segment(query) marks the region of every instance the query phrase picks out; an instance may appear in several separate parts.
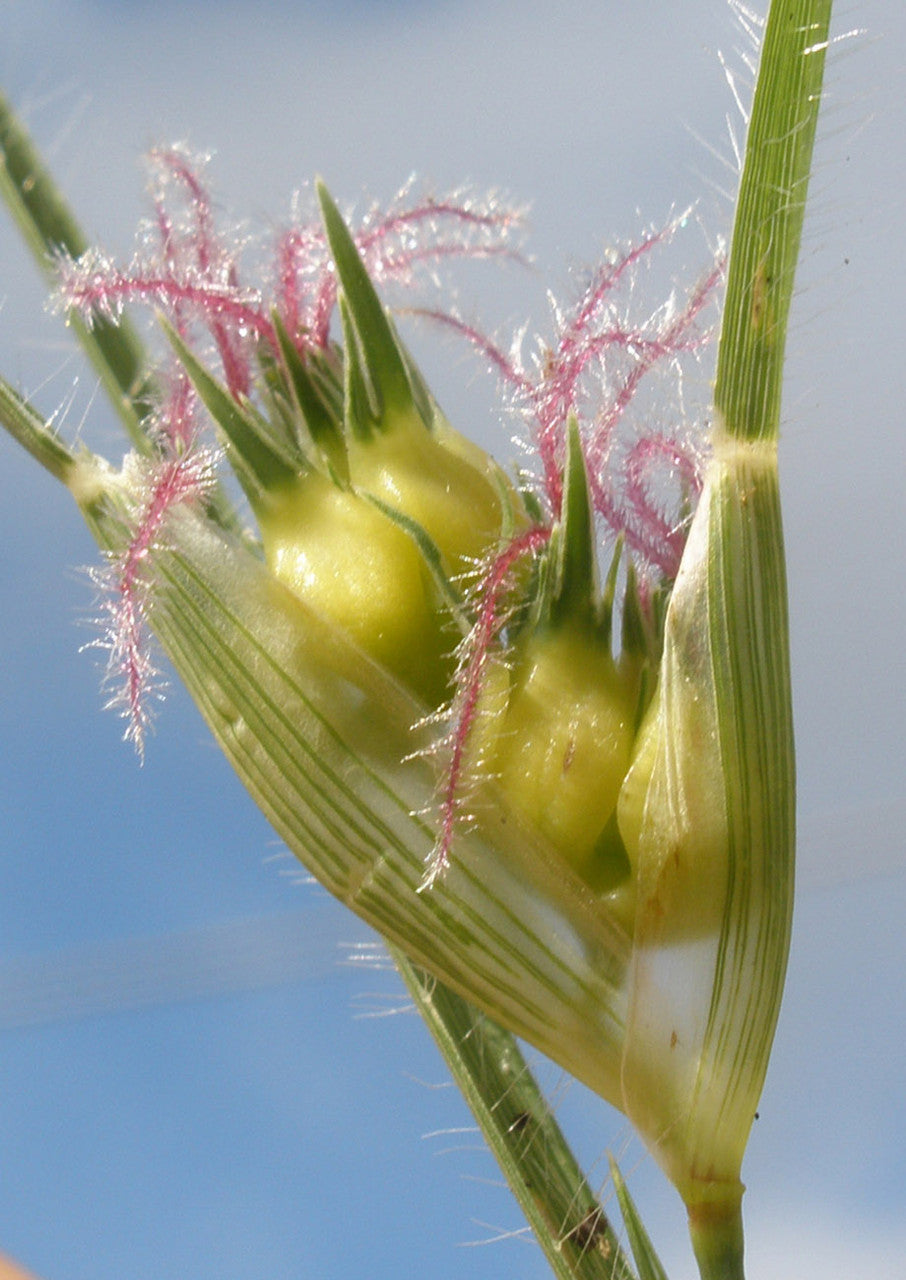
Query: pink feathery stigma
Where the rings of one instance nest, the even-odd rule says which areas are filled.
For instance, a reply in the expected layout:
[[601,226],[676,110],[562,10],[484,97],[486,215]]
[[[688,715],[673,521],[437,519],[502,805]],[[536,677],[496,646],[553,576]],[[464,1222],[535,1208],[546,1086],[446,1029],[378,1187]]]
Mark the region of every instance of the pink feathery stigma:
[[178,266],[178,245],[173,222],[162,200],[158,197],[155,201],[155,214],[163,261],[171,274],[175,274]]
[[608,297],[641,259],[669,235],[669,228],[651,235],[613,262],[606,262],[598,267],[568,321],[561,317],[558,324],[559,336],[556,346],[542,356],[540,377],[533,390],[531,405],[537,424],[537,443],[546,493],[554,513],[559,513],[562,497],[562,459],[567,418],[577,408],[581,378],[590,362],[599,357],[610,345],[628,346],[630,335],[614,329],[602,334],[595,329],[601,309],[607,304],[605,316],[612,315]]
[[625,466],[626,483],[625,496],[629,509],[624,526],[634,529],[634,540],[649,560],[671,578],[676,576],[685,540],[685,531],[667,518],[651,495],[651,475],[658,462],[666,462],[672,474],[691,497],[697,495],[700,489],[700,476],[694,461],[678,441],[661,434],[651,434],[637,441],[627,455]]
[[[723,272],[721,260],[691,296],[682,312],[658,331],[649,322],[639,327],[620,320],[613,294],[647,254],[670,238],[675,228],[671,225],[649,236],[613,261],[599,267],[570,313],[555,310],[557,341],[539,351],[533,372],[526,372],[517,354],[510,355],[474,326],[441,311],[417,308],[417,313],[445,325],[461,335],[482,355],[506,387],[510,388],[524,417],[531,425],[534,447],[539,461],[541,486],[553,519],[558,517],[561,508],[566,425],[572,412],[584,419],[583,444],[595,512],[617,532],[625,532],[628,545],[663,569],[674,567],[679,534],[675,533],[665,544],[661,536],[667,524],[647,521],[648,504],[637,504],[632,518],[611,491],[608,468],[615,429],[647,373],[659,363],[698,349],[709,337],[694,331],[694,323]],[[603,388],[605,402],[589,425],[586,406],[593,395],[600,397]],[[608,368],[608,356],[619,353],[625,372],[614,385],[614,371]]]
[[[694,332],[693,325],[723,274],[723,261],[719,260],[691,295],[685,307],[653,340],[643,333],[626,344],[634,354],[634,363],[610,395],[584,439],[584,449],[591,493],[595,511],[617,531],[625,533],[627,545],[669,576],[675,573],[681,548],[681,535],[675,530],[666,543],[661,540],[657,521],[646,521],[641,509],[642,520],[630,521],[614,496],[610,463],[612,442],[617,425],[636,393],[642,380],[658,363],[698,349],[708,341],[710,335]],[[677,454],[682,453],[681,447],[676,444]]]
[[506,232],[521,222],[520,214],[504,205],[498,209],[481,207],[471,202],[461,202],[451,199],[438,199],[428,196],[418,205],[383,215],[375,222],[375,217],[379,211],[375,209],[365,221],[361,235],[362,248],[367,249],[376,241],[387,238],[390,234],[397,235],[406,228],[416,227],[427,222],[432,224],[450,222],[492,233],[495,238],[502,232]]
[[[191,231],[183,231],[180,237],[184,242],[179,248],[184,249],[196,273],[202,281],[236,287],[237,274],[230,254],[218,238],[215,230],[209,194],[200,176],[201,161],[193,161],[181,147],[165,150],[157,149],[149,153],[149,163],[159,171],[157,206],[160,211],[165,205],[164,189],[169,182],[175,182],[186,191],[192,226]],[[219,314],[205,316],[221,358],[227,384],[233,395],[248,394],[251,383],[250,363],[243,353],[239,335],[232,332]],[[164,261],[173,266],[182,254],[177,254],[177,238],[173,224],[169,219],[163,244]]]
[[127,302],[139,300],[161,305],[184,325],[184,307],[188,306],[201,314],[212,328],[225,319],[238,329],[249,330],[271,342],[276,341],[272,325],[254,300],[255,294],[243,294],[234,287],[214,284],[200,279],[180,280],[166,273],[140,272],[122,272],[97,255],[90,253],[72,264],[63,264],[62,292],[66,305],[89,315],[96,314],[115,320],[119,318]]
[[[520,257],[509,241],[522,218],[510,208],[483,208],[475,203],[427,198],[419,204],[382,213],[373,207],[352,236],[374,281],[378,284],[395,283],[409,287],[418,268],[437,266],[451,258]],[[286,328],[299,342],[321,348],[328,345],[331,319],[336,303],[338,284],[320,224],[302,223],[283,234],[277,245],[278,307]]]
[[292,339],[298,343],[301,337],[300,306],[300,297],[297,266],[298,233],[291,231],[283,234],[278,238],[276,249],[277,271],[277,310],[284,327]]
[[[162,261],[169,276],[174,280],[181,269],[180,244],[172,218],[161,194],[157,194],[154,202],[157,228],[161,246]],[[173,298],[170,303],[171,319],[177,331],[184,340],[188,337],[188,325],[185,313],[185,301]]]
[[441,795],[439,835],[431,855],[422,888],[428,888],[446,869],[461,812],[461,801],[468,782],[466,775],[466,750],[478,709],[478,704],[493,643],[506,622],[501,610],[501,601],[509,584],[513,568],[523,557],[535,554],[551,537],[551,529],[536,526],[513,539],[506,548],[493,559],[476,592],[480,603],[476,621],[464,644],[457,680],[457,689],[451,710],[451,727],[445,739],[449,752],[449,760]]
[[[174,360],[168,375],[169,385],[155,417],[156,424],[163,438],[166,452],[174,453],[189,446],[196,436],[196,396],[188,375],[180,363]],[[155,202],[156,221],[164,264],[172,274],[177,266],[177,244],[172,221],[162,201],[158,198]],[[172,321],[179,335],[185,339],[188,332],[183,303],[177,300],[171,306]]]
[[390,278],[405,280],[413,266],[421,262],[438,262],[451,257],[520,257],[507,238],[522,221],[516,211],[503,207],[499,210],[479,208],[470,203],[462,204],[452,200],[436,200],[429,197],[419,205],[392,212],[375,221],[375,210],[356,237],[356,242],[371,273],[379,281]]
[[[201,280],[214,285],[225,284],[234,291],[238,286],[238,274],[233,257],[217,234],[214,225],[210,196],[197,169],[184,151],[177,149],[151,151],[150,160],[168,177],[183,187],[187,193],[193,224],[193,232],[188,238],[188,248],[194,253],[195,266]],[[243,325],[227,312],[215,311],[206,313],[206,319],[220,356],[227,385],[234,397],[249,394],[252,380],[251,364],[243,337]]]
[[613,433],[646,375],[659,363],[699,349],[709,337],[694,331],[693,325],[724,272],[721,259],[691,295],[684,309],[658,332],[619,323],[609,296],[625,274],[647,253],[671,234],[671,227],[648,238],[615,262],[599,269],[569,320],[559,321],[560,334],[555,348],[541,357],[539,377],[532,391],[531,408],[536,422],[537,444],[546,492],[554,514],[559,512],[562,495],[562,460],[566,423],[571,412],[579,411],[584,376],[590,371],[607,377],[605,359],[610,352],[623,351],[633,363],[613,389],[605,386],[605,402],[583,434],[583,444],[594,509],[614,530],[625,535],[628,546],[665,573],[675,573],[682,540],[682,532],[672,529],[666,538],[667,522],[654,520],[649,504],[638,504],[632,519],[613,495],[611,470]]
[[532,392],[532,383],[512,358],[479,329],[453,314],[430,308],[414,307],[405,309],[406,314],[416,315],[449,328],[467,340],[485,359],[504,384],[527,396]]
[[128,723],[126,738],[134,742],[139,755],[143,755],[145,732],[149,723],[147,701],[156,672],[149,657],[145,637],[147,607],[144,569],[148,556],[155,546],[167,513],[178,504],[198,499],[208,487],[212,473],[212,460],[206,452],[191,449],[159,463],[151,469],[146,492],[129,544],[113,562],[108,580],[112,595],[106,606],[110,619],[108,646],[109,652],[107,679],[120,687],[109,705],[121,706]]
[[179,363],[174,361],[174,367],[169,371],[167,392],[153,417],[163,439],[165,453],[171,456],[178,456],[188,449],[198,437],[199,429],[197,417],[198,397],[186,372]]
[[154,149],[149,153],[149,162],[160,170],[163,177],[172,179],[184,187],[188,194],[195,227],[193,241],[196,260],[201,271],[207,273],[216,268],[220,269],[229,256],[218,241],[214,227],[209,194],[199,175],[200,162],[193,163],[188,154],[180,148]]
[[708,341],[710,335],[694,334],[691,328],[723,274],[723,262],[719,261],[708,275],[693,292],[684,308],[668,326],[652,340],[641,331],[636,335],[628,334],[621,344],[631,348],[636,358],[633,366],[625,376],[610,401],[597,416],[593,436],[589,444],[587,460],[592,474],[598,474],[601,461],[608,451],[613,429],[632,399],[641,381],[658,362],[698,349]]
[[[335,300],[335,288],[327,287],[333,275],[327,258],[326,239],[322,230],[312,224],[292,228],[281,235],[277,242],[277,308],[286,331],[302,350],[307,345],[322,349],[328,345],[331,314]],[[311,277],[320,282],[312,290]]]
[[648,236],[612,262],[604,262],[598,266],[575,312],[569,328],[576,335],[586,329],[606,297],[620,284],[623,276],[634,268],[645,255],[670,238],[674,230],[672,224]]

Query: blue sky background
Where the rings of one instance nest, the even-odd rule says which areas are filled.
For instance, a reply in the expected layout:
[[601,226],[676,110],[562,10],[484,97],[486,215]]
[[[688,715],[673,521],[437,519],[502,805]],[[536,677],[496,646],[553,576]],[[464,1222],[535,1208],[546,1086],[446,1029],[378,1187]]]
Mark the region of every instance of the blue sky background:
[[[187,698],[172,687],[141,769],[102,705],[90,640],[91,591],[80,569],[96,556],[66,496],[0,439],[0,1244],[47,1280],[455,1277],[467,1280],[532,1280],[547,1270],[534,1245],[519,1237],[520,1219],[414,1015],[373,1018],[401,1002],[393,976],[340,963],[369,934],[305,881],[223,763]],[[569,293],[568,269],[694,200],[709,236],[728,231],[732,178],[709,148],[727,154],[725,117],[735,112],[716,54],[741,42],[722,0],[643,1],[632,7],[581,0],[557,16],[535,0],[388,4],[129,4],[3,0],[0,82],[24,113],[93,238],[123,256],[143,208],[140,154],[152,143],[182,139],[217,152],[212,174],[221,207],[260,226],[280,222],[294,188],[321,172],[339,198],[389,197],[413,170],[443,190],[465,181],[531,201],[535,274],[470,273],[467,298],[491,324],[546,326],[545,288]],[[751,1279],[899,1278],[906,1246],[906,1110],[901,1073],[906,1041],[906,796],[903,782],[904,492],[904,104],[900,70],[906,15],[896,0],[853,0],[839,10],[836,30],[867,29],[834,49],[790,350],[782,462],[790,569],[799,761],[802,884],[787,993],[768,1082],[745,1169]],[[52,411],[80,379],[67,423],[114,453],[116,429],[43,302],[44,289],[11,229],[0,218],[0,368]],[[673,1280],[694,1274],[676,1198],[620,1117],[543,1067],[579,1150],[601,1180],[607,1148],[621,1154]],[[509,428],[495,411],[493,389],[455,348],[418,339],[422,362],[453,422],[508,455]],[[704,242],[690,239],[686,267],[696,275]]]

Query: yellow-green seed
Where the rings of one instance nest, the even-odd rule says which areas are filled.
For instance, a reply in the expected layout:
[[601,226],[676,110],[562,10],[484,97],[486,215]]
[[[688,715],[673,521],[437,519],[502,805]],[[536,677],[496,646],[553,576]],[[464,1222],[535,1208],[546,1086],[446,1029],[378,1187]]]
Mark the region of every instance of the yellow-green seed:
[[506,800],[524,821],[540,831],[575,870],[594,883],[596,848],[614,812],[629,763],[633,737],[633,697],[606,648],[584,632],[568,628],[539,632],[529,638],[515,666],[509,701],[498,732],[492,767]]
[[446,572],[452,577],[468,571],[496,544],[500,534],[502,514],[500,495],[488,475],[471,457],[450,447],[415,417],[396,420],[391,427],[366,439],[353,438],[347,443],[351,482],[361,491],[370,494],[419,523],[440,550]]
[[434,599],[434,587],[414,539],[361,495],[339,487],[314,470],[299,477],[293,484],[271,491],[257,513],[267,562],[273,573],[309,605],[334,621],[354,642],[432,707],[443,701],[451,668],[451,642]]

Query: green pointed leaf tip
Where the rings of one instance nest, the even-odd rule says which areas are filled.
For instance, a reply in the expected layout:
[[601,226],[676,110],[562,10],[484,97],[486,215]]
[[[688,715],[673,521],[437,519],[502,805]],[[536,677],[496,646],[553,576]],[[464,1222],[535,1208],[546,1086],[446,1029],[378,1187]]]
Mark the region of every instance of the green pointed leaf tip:
[[338,308],[343,333],[344,351],[344,426],[349,441],[356,439],[369,440],[380,427],[381,405],[366,376],[358,334],[345,296],[341,293],[338,299]]
[[381,427],[390,426],[397,416],[408,416],[414,412],[414,400],[405,365],[392,325],[376,292],[345,222],[323,183],[319,180],[316,187],[326,233],[345,300],[348,307],[358,342],[361,356],[376,405],[378,421]]
[[345,420],[349,478],[354,487],[393,507],[422,526],[441,553],[448,576],[454,577],[471,570],[496,544],[508,514],[502,502],[497,472],[492,460],[442,422],[438,431],[428,425],[417,408],[404,358],[389,319],[362,262],[347,227],[322,183],[318,187],[327,234],[342,289],[339,301],[345,348]]
[[572,415],[568,429],[562,519],[557,533],[555,570],[549,578],[549,598],[543,607],[554,627],[568,624],[577,629],[594,630],[599,611],[597,596],[597,565],[595,547],[595,533],[586,471],[577,419]]
[[170,343],[203,403],[226,439],[237,474],[256,510],[270,490],[291,484],[295,480],[298,470],[276,446],[276,442],[264,423],[249,406],[243,406],[212,376],[171,325],[162,319],[163,328]]
[[620,1170],[613,1157],[609,1157],[610,1174],[637,1268],[639,1280],[667,1280],[667,1275],[656,1253]]
[[342,423],[288,334],[279,314],[275,311],[271,318],[277,338],[291,398],[311,441],[321,453],[325,465],[333,470],[342,483],[348,481],[348,466]]

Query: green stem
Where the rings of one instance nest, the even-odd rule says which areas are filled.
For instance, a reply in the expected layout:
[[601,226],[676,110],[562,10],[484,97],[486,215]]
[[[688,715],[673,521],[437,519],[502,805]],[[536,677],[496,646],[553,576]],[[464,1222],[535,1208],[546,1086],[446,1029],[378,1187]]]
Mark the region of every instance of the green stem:
[[[63,252],[76,259],[88,249],[89,243],[33,144],[5,97],[0,93],[0,197],[7,206],[44,275],[53,279],[55,257]],[[131,325],[125,320],[115,323],[100,317],[90,326],[74,316],[70,325],[94,367],[133,445],[146,455],[154,450],[144,426],[144,419],[150,407],[151,388],[147,376],[142,344]]]
[[513,1036],[445,986],[411,964],[400,951],[392,947],[391,954],[419,1010],[433,1036],[539,1242],[558,1280],[634,1280],[634,1273],[605,1214],[574,1157]]
[[0,423],[52,476],[68,487],[76,462],[75,455],[48,428],[43,419],[33,406],[0,376]]
[[[740,1065],[730,1074],[721,1122],[749,1125],[751,1085],[761,1087],[775,1027],[786,963],[792,907],[795,790],[786,595],[777,460],[786,335],[800,245],[822,86],[832,0],[773,0],[769,12],[748,135],[733,235],[715,388],[715,483],[711,503],[712,532],[708,565],[708,607],[717,694],[718,733],[728,812],[731,864],[738,870],[726,909],[719,968],[722,978],[715,988],[704,1049],[720,1060],[722,1044],[733,1045]],[[738,1204],[717,1194],[702,1171],[686,1191],[692,1241],[702,1280],[743,1280],[743,1227]],[[740,1001],[732,989],[731,974],[758,968],[772,977],[748,1001]],[[750,901],[761,905],[754,920],[743,916]]]
[[690,1235],[700,1272],[701,1280],[744,1280],[743,1257],[743,1228],[741,1210],[738,1206],[734,1213],[717,1218],[690,1214]]
[[776,440],[778,435],[786,332],[800,243],[822,85],[832,0],[774,0],[769,13],[754,98],[733,233],[715,387],[715,404],[728,434],[745,441]]

